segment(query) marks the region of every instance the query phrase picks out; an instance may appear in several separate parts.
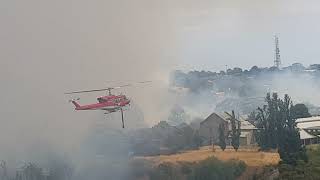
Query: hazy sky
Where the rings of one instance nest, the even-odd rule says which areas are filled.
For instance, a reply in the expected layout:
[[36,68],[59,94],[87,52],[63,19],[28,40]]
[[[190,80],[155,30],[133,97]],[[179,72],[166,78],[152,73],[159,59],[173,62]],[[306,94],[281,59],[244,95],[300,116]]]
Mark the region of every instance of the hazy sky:
[[[144,0],[131,1],[127,0],[87,1],[58,0],[53,2],[36,0],[27,1],[9,0],[1,0],[1,50],[7,53],[1,53],[1,63],[22,58],[29,63],[37,63],[36,57],[43,56],[54,60],[42,60],[46,66],[54,64],[75,66],[85,64],[88,68],[80,67],[86,72],[97,66],[115,66],[133,62],[143,66],[142,56],[148,57],[153,62],[157,62],[158,66],[167,66],[172,60],[175,68],[192,68],[214,70],[224,69],[225,65],[232,66],[250,67],[254,64],[262,66],[273,65],[273,35],[278,34],[280,38],[280,45],[283,64],[287,65],[299,61],[305,64],[317,63],[320,53],[317,49],[317,43],[320,39],[319,32],[320,26],[317,20],[320,15],[320,2],[316,0],[270,0],[266,1],[244,0],[154,0],[150,1]],[[70,70],[71,76],[77,76],[77,66]],[[147,52],[157,56],[142,55]],[[39,51],[30,53],[31,48]],[[65,55],[72,54],[70,58]],[[111,70],[117,71],[115,67]],[[104,50],[104,54],[99,53]],[[108,63],[103,63],[102,59]]]
[[273,62],[274,42],[273,35],[276,34],[280,37],[280,48],[282,61],[284,65],[289,65],[295,62],[300,62],[306,65],[314,63],[319,63],[319,57],[320,53],[317,45],[320,40],[319,30],[320,26],[317,22],[320,16],[320,2],[315,0],[308,1],[294,0],[256,1],[252,0],[240,1],[189,1],[186,3],[180,2],[174,12],[177,22],[183,30],[178,35],[182,44],[180,48],[182,53],[180,57],[181,66],[185,65],[186,68],[209,69],[224,69],[224,65],[231,67],[237,66],[244,67],[250,67],[254,64],[260,66],[270,66]]
[[[153,80],[154,84],[147,88],[135,88],[125,91],[142,109],[148,121],[153,122],[161,120],[174,100],[165,93],[169,71],[176,68],[181,69],[192,68],[210,70],[222,70],[226,64],[230,67],[239,66],[245,68],[255,65],[262,66],[270,66],[273,62],[273,37],[275,33],[279,35],[282,61],[286,65],[298,61],[306,65],[319,62],[320,51],[318,51],[319,33],[320,2],[315,0],[311,1],[293,0],[268,0],[264,1],[250,0],[193,0],[61,0],[49,1],[45,0],[0,0],[0,80],[1,84],[0,105],[0,143],[3,144],[8,135],[22,142],[21,138],[37,139],[53,139],[59,142],[61,138],[78,137],[91,122],[87,122],[95,113],[75,113],[72,106],[67,103],[68,98],[62,94],[66,91],[105,87],[109,81],[118,82]],[[94,97],[102,94],[84,96],[81,103],[94,101]]]

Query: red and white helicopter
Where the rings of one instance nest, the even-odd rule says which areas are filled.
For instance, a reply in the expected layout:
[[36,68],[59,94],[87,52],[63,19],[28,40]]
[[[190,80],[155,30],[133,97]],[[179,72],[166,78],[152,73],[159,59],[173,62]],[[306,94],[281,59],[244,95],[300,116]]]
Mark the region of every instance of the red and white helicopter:
[[[75,110],[101,110],[105,111],[105,114],[113,113],[119,111],[121,112],[122,124],[123,129],[125,127],[124,124],[123,108],[129,106],[130,104],[130,99],[128,99],[125,95],[119,94],[121,95],[115,95],[111,93],[111,90],[117,89],[129,86],[132,86],[132,84],[127,84],[122,86],[114,87],[109,87],[101,89],[97,89],[80,91],[78,91],[68,92],[64,94],[70,94],[87,93],[92,92],[107,91],[109,95],[105,96],[101,96],[97,98],[98,103],[91,104],[85,105],[81,105],[76,101],[80,99],[79,98],[70,100],[75,106]],[[139,83],[147,83],[152,81],[143,81],[141,82],[136,82]]]

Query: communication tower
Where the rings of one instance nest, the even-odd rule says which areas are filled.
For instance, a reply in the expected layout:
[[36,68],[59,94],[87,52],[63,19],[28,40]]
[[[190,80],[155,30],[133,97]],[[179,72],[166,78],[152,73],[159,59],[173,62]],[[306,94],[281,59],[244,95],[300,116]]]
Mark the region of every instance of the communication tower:
[[278,36],[275,35],[275,52],[274,65],[275,67],[280,68],[281,64],[280,53],[279,44],[279,40]]

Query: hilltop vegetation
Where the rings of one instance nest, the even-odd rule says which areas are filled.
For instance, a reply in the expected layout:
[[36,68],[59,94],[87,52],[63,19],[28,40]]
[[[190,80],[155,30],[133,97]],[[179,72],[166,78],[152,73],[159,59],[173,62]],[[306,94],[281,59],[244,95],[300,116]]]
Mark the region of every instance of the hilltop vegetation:
[[[279,69],[275,67],[267,67],[261,68],[254,66],[248,70],[243,70],[238,67],[224,71],[217,72],[207,71],[190,71],[186,73],[178,70],[174,71],[172,75],[171,82],[172,86],[184,87],[189,89],[193,92],[198,92],[202,90],[210,89],[215,90],[218,92],[225,92],[230,91],[240,96],[250,96],[250,91],[254,92],[258,89],[250,89],[250,84],[244,81],[255,79],[259,79],[260,80],[265,79],[272,78],[273,75],[276,75],[288,73],[292,73],[296,75],[307,74],[311,75],[315,77],[320,77],[320,64],[313,64],[306,68],[300,63],[293,64],[293,65]],[[228,82],[232,81],[233,85]]]
[[[264,95],[268,92],[278,92],[279,94],[283,94],[287,93],[296,99],[302,102],[313,110],[309,111],[313,114],[320,114],[319,108],[312,105],[313,104],[319,105],[315,98],[311,94],[320,91],[320,64],[315,64],[305,67],[302,64],[296,63],[290,66],[280,69],[273,67],[260,68],[255,66],[247,70],[243,70],[237,67],[223,71],[218,72],[204,71],[191,71],[187,72],[177,71],[173,71],[171,78],[171,85],[174,91],[181,95],[181,87],[185,91],[185,102],[180,103],[180,105],[191,110],[201,112],[216,111],[221,112],[234,110],[242,114],[248,114],[259,106],[262,106]],[[198,108],[201,104],[202,109]],[[298,84],[301,86],[296,86]]]

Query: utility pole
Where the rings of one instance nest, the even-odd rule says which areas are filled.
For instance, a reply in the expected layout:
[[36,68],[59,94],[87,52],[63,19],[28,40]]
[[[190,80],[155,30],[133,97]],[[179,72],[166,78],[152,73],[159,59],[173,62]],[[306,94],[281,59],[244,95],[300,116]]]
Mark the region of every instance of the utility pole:
[[275,36],[275,50],[274,65],[275,67],[280,68],[281,64],[280,53],[279,43],[279,39],[278,36],[275,35],[274,38]]

